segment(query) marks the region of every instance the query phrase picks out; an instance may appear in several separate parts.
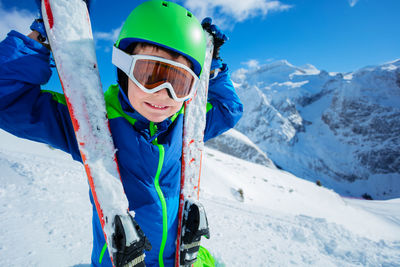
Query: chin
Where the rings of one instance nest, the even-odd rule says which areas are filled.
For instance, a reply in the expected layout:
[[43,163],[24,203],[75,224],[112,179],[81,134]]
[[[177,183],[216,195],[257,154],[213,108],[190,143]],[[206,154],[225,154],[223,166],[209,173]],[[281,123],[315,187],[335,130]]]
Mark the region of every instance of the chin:
[[146,116],[146,120],[147,119],[152,122],[157,123],[159,123],[163,121],[169,117],[170,116]]

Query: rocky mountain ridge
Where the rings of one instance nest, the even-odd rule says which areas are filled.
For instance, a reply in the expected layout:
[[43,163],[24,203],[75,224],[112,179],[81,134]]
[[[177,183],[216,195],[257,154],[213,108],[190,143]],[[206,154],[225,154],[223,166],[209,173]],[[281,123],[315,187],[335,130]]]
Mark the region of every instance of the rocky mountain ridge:
[[400,196],[400,60],[377,66],[366,67],[351,73],[331,73],[318,70],[310,64],[299,68],[283,60],[254,68],[237,70],[232,76],[237,91],[244,105],[244,115],[235,128],[244,134],[272,159],[276,165],[299,176],[312,181],[320,180],[322,184],[346,195],[357,196],[367,193],[374,197],[383,199]]

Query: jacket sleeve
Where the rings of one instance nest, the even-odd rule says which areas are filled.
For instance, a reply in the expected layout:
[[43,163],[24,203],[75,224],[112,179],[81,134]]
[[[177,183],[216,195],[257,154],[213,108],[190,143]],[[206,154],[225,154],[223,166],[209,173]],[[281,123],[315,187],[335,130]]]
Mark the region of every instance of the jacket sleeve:
[[0,44],[0,128],[1,128],[19,137],[48,144],[71,154],[76,161],[81,159],[73,128],[65,101],[65,99],[62,94],[41,90],[40,85],[47,83],[51,75],[50,62],[50,53],[47,48],[26,36],[12,30]]
[[241,117],[243,112],[243,106],[239,98],[236,93],[229,74],[227,65],[223,63],[221,69],[216,78],[210,80],[209,85],[207,109],[206,126],[204,138],[204,141],[211,139],[234,127]]

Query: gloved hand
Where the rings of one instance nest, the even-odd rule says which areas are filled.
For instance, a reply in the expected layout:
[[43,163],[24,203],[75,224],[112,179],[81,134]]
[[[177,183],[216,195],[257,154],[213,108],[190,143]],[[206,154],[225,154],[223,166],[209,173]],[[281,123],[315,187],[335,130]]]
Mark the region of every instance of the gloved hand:
[[37,37],[39,41],[43,43],[44,42],[47,40],[47,36],[44,24],[42,18],[38,18],[40,19],[35,19],[33,23],[31,24],[30,28],[32,31],[36,31],[39,33],[38,37]]
[[45,28],[42,17],[41,8],[41,0],[35,0],[35,2],[37,6],[40,13],[40,14],[39,18],[35,19],[31,25],[30,28],[32,31],[36,31],[39,33],[38,40],[43,43],[44,42],[47,40],[47,36]]
[[213,36],[214,40],[214,49],[213,58],[216,59],[220,59],[219,56],[219,51],[221,46],[229,39],[223,32],[219,27],[214,24],[212,24],[212,19],[209,17],[207,17],[203,19],[202,23],[201,23],[204,30],[205,30]]

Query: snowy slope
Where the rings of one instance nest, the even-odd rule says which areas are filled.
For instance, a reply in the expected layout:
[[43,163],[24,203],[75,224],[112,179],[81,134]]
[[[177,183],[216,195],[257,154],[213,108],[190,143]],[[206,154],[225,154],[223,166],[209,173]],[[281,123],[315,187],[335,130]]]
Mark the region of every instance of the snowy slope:
[[261,148],[276,165],[300,177],[313,181],[319,180],[326,186],[341,194],[359,197],[366,193],[378,199],[398,198],[400,194],[400,60],[377,66],[367,67],[351,73],[345,74],[320,71],[311,65],[297,67],[284,60],[250,69],[240,69],[232,75],[239,95],[244,104],[244,114],[236,128],[250,138],[255,144]]
[[0,266],[72,266],[76,264],[90,262],[91,244],[91,210],[85,173],[82,165],[71,160],[70,156],[57,150],[53,150],[45,145],[16,138],[0,130],[0,218]]
[[[205,154],[201,198],[206,208],[211,229],[211,238],[203,243],[216,256],[219,266],[400,266],[400,199],[385,201],[368,201],[342,198],[332,191],[296,177],[286,172],[248,162],[208,148]],[[73,266],[88,267],[90,262],[91,242],[91,209],[88,197],[88,187],[82,166],[63,153],[43,145],[16,138],[0,131],[0,266]]]

